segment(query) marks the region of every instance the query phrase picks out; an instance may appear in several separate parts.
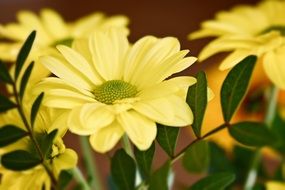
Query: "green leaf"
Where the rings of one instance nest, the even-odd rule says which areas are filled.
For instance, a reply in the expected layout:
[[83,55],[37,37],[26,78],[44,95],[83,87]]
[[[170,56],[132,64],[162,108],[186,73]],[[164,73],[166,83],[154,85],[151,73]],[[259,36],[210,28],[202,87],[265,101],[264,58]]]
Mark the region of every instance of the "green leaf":
[[192,186],[189,190],[223,190],[232,183],[235,179],[235,175],[233,173],[227,172],[223,172],[225,173],[218,173],[210,175],[200,180]]
[[5,64],[0,60],[0,81],[2,81],[9,84],[13,84],[13,81],[11,75],[10,77],[9,71]]
[[156,140],[167,154],[171,157],[173,157],[175,153],[175,151],[177,140],[179,133],[180,128],[176,127],[171,127],[165,126],[158,124],[157,125],[157,130],[158,128]]
[[222,109],[224,120],[227,124],[230,121],[233,115],[237,109],[247,90],[248,86],[257,57],[252,55],[245,58],[230,71],[227,76],[223,83],[221,91],[221,101]]
[[234,124],[229,128],[229,132],[232,137],[239,142],[245,145],[250,146],[256,146],[258,147],[268,145],[272,145],[277,142],[276,141],[276,137],[267,127],[264,123],[252,122],[242,122]]
[[135,148],[134,151],[135,156],[139,169],[140,173],[143,178],[144,179],[148,179],[149,177],[150,176],[152,163],[155,151],[155,143],[153,143],[149,149],[145,151],[140,151],[139,149]]
[[71,181],[73,177],[71,173],[65,170],[62,170],[60,173],[58,180],[57,187],[58,190],[65,190],[68,185]]
[[196,84],[189,87],[186,100],[192,111],[194,116],[194,120],[192,126],[194,132],[197,137],[201,137],[201,127],[206,109],[207,103],[207,83],[206,74],[202,71],[197,74],[196,79],[197,77],[197,82]]
[[19,94],[20,99],[24,99],[23,98],[27,84],[33,68],[34,66],[34,62],[31,62],[30,64],[25,71],[21,80]]
[[44,97],[44,93],[43,92],[39,95],[38,96],[34,102],[32,106],[30,119],[31,123],[32,127],[33,126],[38,112],[43,98]]
[[38,138],[38,142],[40,146],[41,150],[44,155],[45,158],[48,159],[49,159],[52,149],[53,142],[55,138],[58,131],[58,129],[55,129],[48,134],[40,134],[42,135]]
[[40,158],[36,157],[35,155],[23,150],[15,150],[17,151],[10,152],[6,154],[4,154],[1,158],[1,163],[5,168],[16,171],[20,171],[30,169],[40,164],[41,162]]
[[22,129],[19,128],[13,125],[6,125],[0,128],[0,147],[2,147],[10,144],[15,142],[20,139],[26,136],[27,136],[28,133]]
[[207,171],[209,165],[210,159],[210,155],[208,143],[207,141],[200,141],[196,143],[195,143],[187,149],[184,156],[182,161],[185,168],[186,169],[190,172],[199,173]]
[[136,167],[134,160],[122,149],[118,150],[117,150],[115,154],[111,160],[111,172],[112,178],[114,182],[119,190],[134,190],[135,188]]
[[14,103],[8,98],[0,94],[0,113],[5,112],[11,109],[16,107],[17,105]]
[[163,166],[153,173],[153,174],[150,179],[149,188],[149,190],[168,190],[168,182],[170,171],[170,163],[168,160]]
[[15,79],[16,81],[18,77],[25,62],[29,54],[31,49],[36,36],[36,31],[32,31],[31,33],[26,40],[20,50],[16,60],[15,75]]
[[281,142],[277,144],[273,147],[277,150],[282,154],[284,154],[285,152],[285,120],[281,117],[279,113],[276,113],[276,114],[273,121],[271,128],[272,132],[274,133],[277,138],[278,136],[278,141]]

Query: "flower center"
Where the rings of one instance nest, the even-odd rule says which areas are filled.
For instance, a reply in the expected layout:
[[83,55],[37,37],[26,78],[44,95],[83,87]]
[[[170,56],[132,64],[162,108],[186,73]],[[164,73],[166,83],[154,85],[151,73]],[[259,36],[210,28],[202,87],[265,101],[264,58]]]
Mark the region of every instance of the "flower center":
[[285,36],[285,26],[279,25],[274,25],[272,26],[267,28],[260,33],[263,34],[268,33],[272,31],[276,31],[281,32],[279,33],[283,36]]
[[106,82],[101,85],[96,87],[93,93],[97,101],[107,104],[112,104],[114,101],[123,99],[128,98],[134,97],[137,93],[137,91],[136,87],[128,83],[121,80],[111,80]]
[[52,47],[56,47],[58,45],[65,45],[71,47],[73,40],[73,38],[64,38],[66,39],[59,40],[55,42],[52,44],[51,45]]

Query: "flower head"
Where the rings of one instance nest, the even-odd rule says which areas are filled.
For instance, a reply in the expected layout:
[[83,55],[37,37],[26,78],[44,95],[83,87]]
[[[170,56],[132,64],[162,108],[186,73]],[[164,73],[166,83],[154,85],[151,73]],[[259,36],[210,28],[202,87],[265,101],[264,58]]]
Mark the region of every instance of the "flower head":
[[43,103],[48,107],[67,109],[67,123],[70,130],[74,133],[81,135],[90,135],[90,142],[93,148],[100,152],[109,151],[125,133],[136,146],[142,150],[149,148],[156,136],[156,122],[169,126],[180,127],[190,125],[193,120],[192,112],[185,101],[186,94],[188,87],[196,82],[196,78],[183,76],[165,80],[170,76],[185,69],[195,62],[196,58],[192,57],[185,57],[188,52],[187,50],[180,50],[180,44],[176,38],[168,37],[160,39],[152,36],[144,37],[132,45],[128,41],[125,33],[112,29],[104,32],[97,32],[87,40],[75,40],[72,48],[61,45],[57,47],[62,56],[58,57],[46,56],[41,59],[42,63],[54,74],[59,78],[51,77],[45,79],[37,86],[36,91],[45,91],[46,97]]
[[259,56],[260,62],[263,64],[264,70],[271,81],[281,89],[285,89],[285,64],[284,66],[285,57],[284,53],[285,49],[285,1],[264,1],[256,6],[239,6],[234,8],[230,11],[223,11],[217,14],[215,20],[206,21],[202,23],[202,29],[189,35],[190,40],[191,39],[213,36],[218,38],[217,39],[209,43],[202,51],[199,56],[199,60],[203,60],[219,52],[230,51],[234,51],[224,59],[220,66],[222,70],[230,68],[235,65],[248,55],[253,54]]

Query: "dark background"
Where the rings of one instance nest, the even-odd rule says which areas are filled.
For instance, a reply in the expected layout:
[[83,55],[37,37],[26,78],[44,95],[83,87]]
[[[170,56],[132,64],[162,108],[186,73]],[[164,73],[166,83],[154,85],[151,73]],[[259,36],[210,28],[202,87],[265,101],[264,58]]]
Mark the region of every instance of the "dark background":
[[[99,1],[93,0],[34,0],[0,0],[0,23],[5,23],[15,21],[17,11],[25,9],[29,10],[38,11],[42,8],[47,7],[55,9],[62,14],[66,21],[71,21],[80,17],[96,11],[104,12],[108,15],[121,14],[128,16],[130,20],[130,41],[133,42],[145,35],[152,35],[160,37],[171,36],[176,36],[181,42],[182,49],[190,49],[190,55],[197,56],[202,47],[210,40],[208,39],[196,40],[191,42],[187,40],[187,35],[191,32],[198,29],[202,21],[213,18],[216,12],[222,10],[228,10],[233,6],[239,4],[255,4],[258,0],[180,0],[136,0],[103,0]],[[175,189],[181,189],[181,183],[190,184],[201,177],[197,175],[190,175],[184,172],[179,163],[174,166],[177,171]],[[94,153],[98,162],[102,180],[106,185],[107,179],[107,173],[109,170],[109,160],[107,156]],[[209,59],[203,64],[196,64],[182,74],[195,74],[197,70],[210,64],[214,64],[220,60],[219,56],[215,56]],[[78,138],[75,135],[69,134],[65,137],[67,146],[76,149],[80,155]],[[178,149],[180,149],[191,140],[191,135],[186,128],[181,133],[181,139],[178,144]],[[156,154],[155,168],[160,166],[166,158],[165,154],[159,149]],[[82,165],[82,156],[80,156],[79,164]]]

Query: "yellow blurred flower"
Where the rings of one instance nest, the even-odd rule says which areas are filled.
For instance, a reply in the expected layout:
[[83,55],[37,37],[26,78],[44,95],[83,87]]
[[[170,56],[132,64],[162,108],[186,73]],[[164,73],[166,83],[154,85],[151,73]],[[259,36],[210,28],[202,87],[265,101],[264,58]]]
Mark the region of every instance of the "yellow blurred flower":
[[196,78],[183,76],[165,80],[173,74],[182,71],[194,63],[197,58],[191,57],[185,57],[188,52],[187,50],[180,50],[180,44],[176,38],[170,37],[159,39],[152,36],[148,36],[141,39],[131,46],[125,34],[117,30],[111,30],[104,32],[98,32],[87,40],[75,40],[72,48],[60,45],[56,48],[61,52],[62,57],[45,56],[40,60],[49,70],[59,78],[51,77],[43,80],[37,87],[37,91],[45,91],[46,97],[43,103],[47,106],[57,108],[69,109],[67,121],[69,129],[74,133],[81,135],[90,135],[90,143],[95,150],[103,153],[112,149],[125,132],[130,139],[139,149],[144,150],[149,148],[156,136],[157,131],[156,122],[166,125],[180,127],[190,125],[193,120],[192,112],[185,101],[187,89],[196,82]]
[[278,182],[272,181],[268,182],[266,184],[266,190],[284,190],[285,188],[285,183]]
[[264,70],[266,74],[273,83],[281,89],[285,89],[285,39],[285,1],[280,1],[276,0],[274,1],[264,1],[256,6],[238,6],[229,11],[223,11],[218,13],[215,20],[206,21],[202,23],[202,29],[189,35],[190,40],[191,39],[201,38],[211,36],[218,37],[214,41],[210,42],[202,51],[198,57],[201,61],[217,53],[227,51],[234,51],[224,59],[219,68],[223,70],[233,67],[235,65],[248,55],[253,54],[259,56],[261,64],[263,64]]
[[[111,27],[120,28],[128,32],[127,25],[129,20],[124,16],[117,16],[107,17],[101,13],[95,13],[80,19],[72,23],[66,23],[58,13],[50,9],[42,9],[39,16],[30,11],[20,11],[17,15],[18,23],[11,23],[4,25],[0,25],[0,37],[13,42],[0,42],[0,59],[8,61],[15,61],[17,55],[22,44],[33,29],[37,31],[37,36],[31,53],[29,59],[37,61],[38,57],[42,55],[49,54],[54,51],[54,47],[58,44],[66,44],[70,45],[74,39],[87,37],[95,31],[107,29]],[[36,64],[32,76],[32,81],[36,80],[37,81],[50,74],[41,64]]]

